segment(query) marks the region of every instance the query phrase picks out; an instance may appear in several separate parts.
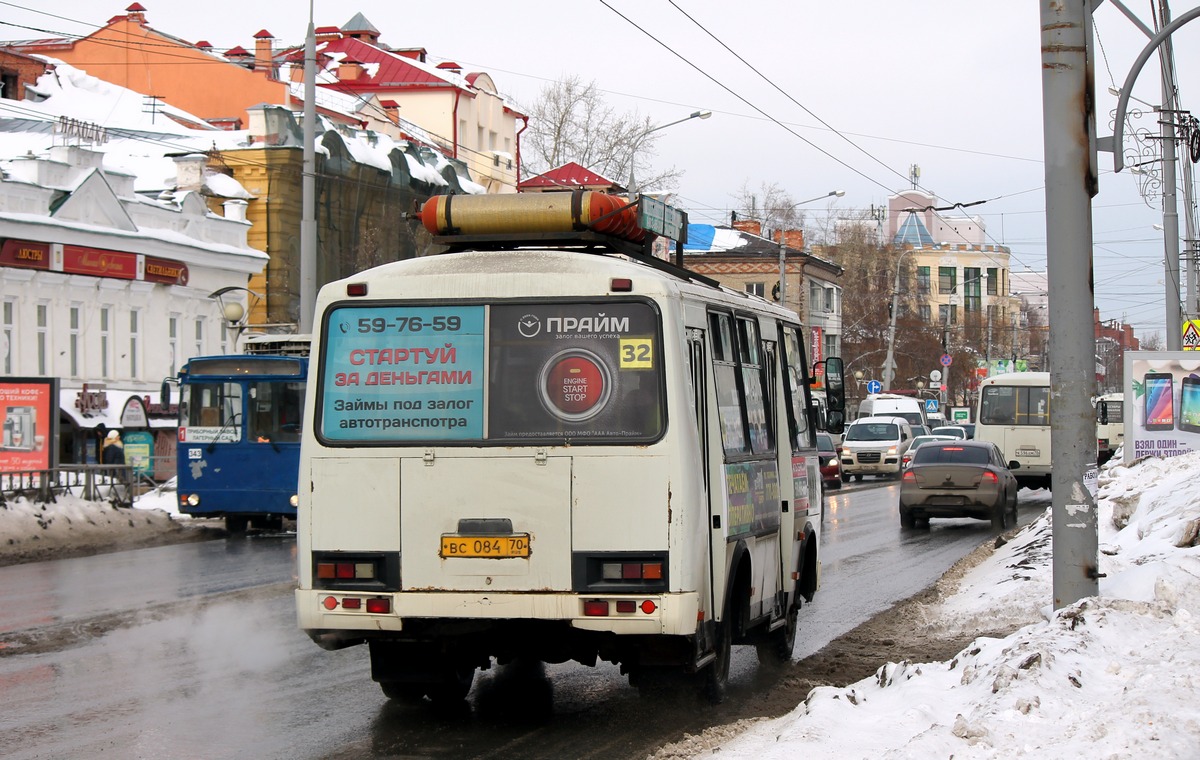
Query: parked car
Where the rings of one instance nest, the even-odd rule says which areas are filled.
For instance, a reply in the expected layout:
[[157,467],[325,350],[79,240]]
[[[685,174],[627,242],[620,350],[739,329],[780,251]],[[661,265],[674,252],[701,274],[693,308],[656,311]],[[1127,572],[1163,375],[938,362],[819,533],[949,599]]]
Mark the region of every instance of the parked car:
[[931,430],[931,434],[948,436],[964,440],[968,438],[966,430],[959,425],[948,425],[935,427]]
[[902,477],[899,498],[900,523],[903,528],[914,528],[919,520],[927,525],[932,517],[967,517],[991,521],[993,529],[1002,530],[1016,524],[1018,483],[1011,471],[1020,467],[1019,461],[1005,463],[1000,449],[993,442],[956,440],[925,443],[918,448]]
[[927,434],[925,435],[915,435],[912,440],[909,448],[902,457],[901,462],[902,468],[906,468],[910,463],[913,456],[917,448],[922,445],[934,441],[950,441],[961,440],[955,436]]
[[842,484],[841,471],[841,466],[836,445],[830,433],[817,432],[817,450],[821,475],[824,488],[841,488]]
[[852,475],[859,482],[866,473],[886,477],[897,477],[901,471],[900,459],[909,446],[912,438],[910,423],[903,417],[884,416],[859,418],[846,427],[840,450],[840,456],[842,471],[841,476],[842,482],[848,482]]

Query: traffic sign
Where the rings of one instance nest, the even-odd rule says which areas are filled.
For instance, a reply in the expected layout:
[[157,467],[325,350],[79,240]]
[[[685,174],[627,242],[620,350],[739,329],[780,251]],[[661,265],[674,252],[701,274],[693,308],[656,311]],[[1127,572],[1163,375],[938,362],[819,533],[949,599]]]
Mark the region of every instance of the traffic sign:
[[942,379],[942,375],[941,371],[934,369],[929,374],[929,378],[931,382],[935,383],[939,383]]
[[869,394],[875,394],[879,393],[882,389],[882,383],[877,380],[871,380],[866,383],[867,390]]
[[938,410],[938,400],[936,399],[930,398],[925,400],[925,411],[928,413],[936,413]]
[[948,354],[943,354],[940,358],[940,362],[943,366],[947,367],[951,366],[952,362],[952,357]]

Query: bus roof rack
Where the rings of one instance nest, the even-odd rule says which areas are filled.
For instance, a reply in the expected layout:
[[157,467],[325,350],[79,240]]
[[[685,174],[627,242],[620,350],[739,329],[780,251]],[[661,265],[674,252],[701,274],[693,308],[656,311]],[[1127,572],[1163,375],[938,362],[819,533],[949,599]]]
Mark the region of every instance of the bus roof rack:
[[[420,211],[422,222],[437,244],[447,246],[447,252],[470,250],[513,250],[524,247],[550,247],[600,255],[619,254],[675,277],[717,288],[722,287],[718,281],[682,267],[682,248],[678,249],[677,261],[673,263],[651,255],[650,248],[657,235],[642,228],[638,222],[639,202],[629,202],[624,197],[577,189],[570,192],[466,196],[443,195],[430,198]],[[685,227],[687,216],[679,212]]]

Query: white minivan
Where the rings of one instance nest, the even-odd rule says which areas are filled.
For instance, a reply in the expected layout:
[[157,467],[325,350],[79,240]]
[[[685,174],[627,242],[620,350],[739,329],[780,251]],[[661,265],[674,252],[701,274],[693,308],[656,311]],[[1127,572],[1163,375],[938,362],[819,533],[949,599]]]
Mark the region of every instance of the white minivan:
[[843,482],[848,482],[852,475],[858,482],[867,474],[888,477],[898,477],[902,470],[902,457],[909,447],[913,437],[910,425],[905,417],[889,416],[858,418],[847,427],[840,447],[841,477]]
[[929,426],[924,405],[920,399],[908,396],[890,393],[868,394],[860,404],[858,410],[858,418],[886,416],[896,416],[905,418],[910,424],[917,424]]

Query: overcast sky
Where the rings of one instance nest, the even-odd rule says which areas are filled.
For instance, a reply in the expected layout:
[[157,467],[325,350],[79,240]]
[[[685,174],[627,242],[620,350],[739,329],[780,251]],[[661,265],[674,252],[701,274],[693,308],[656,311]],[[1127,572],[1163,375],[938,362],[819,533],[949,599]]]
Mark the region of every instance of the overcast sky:
[[[341,26],[361,9],[391,47],[425,47],[431,61],[455,60],[469,70],[485,70],[518,107],[527,107],[549,83],[571,74],[596,83],[616,110],[644,113],[660,125],[702,108],[714,111],[714,117],[675,125],[658,133],[656,165],[683,170],[676,201],[695,222],[726,223],[742,187],[776,182],[798,202],[845,189],[832,209],[855,212],[886,204],[889,195],[908,186],[909,166],[920,165],[920,185],[946,205],[986,200],[968,211],[983,218],[990,242],[1011,247],[1013,270],[1045,270],[1046,250],[1039,3],[989,0],[852,0],[836,3],[795,0],[744,0],[736,5],[708,0],[522,0],[513,4],[460,0],[451,6],[425,3],[361,4],[314,0],[315,25]],[[1102,318],[1129,321],[1141,337],[1163,330],[1165,289],[1160,201],[1144,202],[1132,174],[1112,174],[1112,155],[1101,153],[1101,192],[1092,202],[1096,299]],[[310,4],[302,1],[208,0],[201,4],[143,0],[150,26],[189,41],[208,40],[219,50],[238,45],[253,49],[253,35],[265,27],[279,44],[303,44]],[[15,39],[85,33],[125,10],[129,1],[0,2],[0,38]],[[1122,83],[1147,39],[1109,2],[1093,16],[1102,54],[1095,64],[1099,135],[1109,135],[1116,100],[1106,89]],[[1189,106],[1190,76],[1200,62],[1200,24],[1191,24],[1175,35],[1182,105]],[[1149,64],[1133,92],[1150,103],[1161,102],[1156,66]],[[829,205],[824,200],[806,205],[809,226],[818,226]],[[1128,5],[1150,25],[1150,0],[1128,0]],[[1195,4],[1176,3],[1176,17]],[[1141,124],[1157,131],[1152,116]]]

